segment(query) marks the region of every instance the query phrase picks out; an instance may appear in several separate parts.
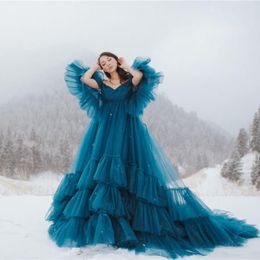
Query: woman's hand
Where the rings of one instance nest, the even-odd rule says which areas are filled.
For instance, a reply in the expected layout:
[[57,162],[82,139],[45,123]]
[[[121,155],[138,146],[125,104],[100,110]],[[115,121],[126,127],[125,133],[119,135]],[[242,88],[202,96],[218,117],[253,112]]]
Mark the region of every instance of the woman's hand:
[[124,57],[119,57],[118,60],[119,63],[118,66],[124,69],[127,69],[128,67],[128,65]]
[[96,70],[102,70],[102,69],[99,64],[98,61],[95,66]]

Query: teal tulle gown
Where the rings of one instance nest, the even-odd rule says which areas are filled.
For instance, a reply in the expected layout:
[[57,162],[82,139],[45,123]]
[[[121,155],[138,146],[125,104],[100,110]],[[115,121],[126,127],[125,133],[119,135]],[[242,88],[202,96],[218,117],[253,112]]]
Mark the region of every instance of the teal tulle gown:
[[164,78],[164,74],[157,71],[149,65],[151,59],[147,57],[136,57],[131,68],[143,71],[143,78],[137,86],[132,85],[132,75],[114,90],[103,82],[105,76],[102,70],[98,70],[92,75],[99,85],[99,89],[94,89],[82,82],[81,77],[89,68],[79,60],[75,60],[66,67],[64,79],[70,93],[75,96],[80,106],[91,120],[88,125],[74,160],[70,168],[61,181],[53,197],[52,203],[46,214],[45,219],[52,222],[48,230],[49,237],[60,247],[83,247],[88,245],[105,244],[116,248],[120,247],[131,250],[137,254],[158,255],[173,259],[194,254],[205,255],[212,251],[216,246],[243,246],[248,239],[259,237],[259,231],[256,226],[231,216],[230,212],[222,210],[211,210],[185,185],[176,169],[142,120],[142,115],[146,106],[157,97],[155,90]]

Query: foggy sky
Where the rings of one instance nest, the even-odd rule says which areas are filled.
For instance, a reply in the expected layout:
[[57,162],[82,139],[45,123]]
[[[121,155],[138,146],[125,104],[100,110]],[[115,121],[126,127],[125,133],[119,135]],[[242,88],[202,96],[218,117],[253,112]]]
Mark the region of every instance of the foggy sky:
[[107,1],[87,2],[0,2],[0,32],[1,36],[0,47],[0,104],[12,101],[14,97],[18,98],[29,94],[48,90],[51,81],[56,82],[54,75],[62,82],[64,67],[69,61],[80,58],[89,65],[94,64],[95,58],[103,51],[110,51],[125,58],[130,65],[136,56],[148,56],[152,59],[150,65],[165,74],[164,83],[159,87],[159,92],[167,95],[173,103],[184,108],[187,112],[195,111],[200,118],[213,121],[232,134],[237,135],[240,127],[247,128],[252,119],[254,113],[260,104],[260,54],[259,50],[260,42],[260,2],[213,2],[209,1],[165,2],[129,2]]

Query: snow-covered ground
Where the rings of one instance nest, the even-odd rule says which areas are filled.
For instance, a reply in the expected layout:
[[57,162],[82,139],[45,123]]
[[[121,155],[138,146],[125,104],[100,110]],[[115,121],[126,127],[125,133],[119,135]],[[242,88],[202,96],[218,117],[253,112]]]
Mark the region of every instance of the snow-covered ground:
[[58,184],[63,176],[60,174],[55,174],[51,172],[43,172],[43,173],[36,176],[32,176],[29,181],[22,180],[18,180],[4,177],[5,176],[0,176],[0,195],[23,195],[27,194],[30,195],[52,195],[56,189]]
[[[0,207],[1,211],[0,218],[0,259],[53,259],[57,260],[66,259],[140,259],[166,259],[162,257],[153,256],[137,255],[124,249],[114,249],[105,245],[95,246],[90,246],[85,248],[83,254],[78,255],[69,248],[59,248],[55,244],[48,236],[47,230],[50,222],[45,221],[44,217],[52,201],[52,196],[63,176],[47,172],[30,179],[30,181],[23,181],[15,180],[0,176]],[[211,209],[222,209],[230,212],[237,218],[244,219],[251,224],[256,224],[260,230],[260,192],[256,190],[250,183],[249,176],[253,158],[253,154],[248,154],[243,159],[243,178],[244,182],[239,186],[229,182],[220,175],[220,166],[218,165],[214,168],[206,168],[190,177],[183,180]],[[226,260],[243,259],[247,260],[252,259],[260,259],[260,238],[251,239],[242,247],[221,247],[217,248],[211,253],[206,256],[191,256],[182,259],[221,259]]]
[[[69,248],[59,248],[51,241],[47,235],[47,229],[50,223],[44,220],[44,216],[51,202],[51,196],[19,195],[11,196],[0,196],[0,205],[1,209],[0,222],[0,259],[53,259],[57,260],[64,259],[129,259],[166,259],[161,257],[137,255],[124,249],[115,249],[103,246],[85,248],[83,255],[78,255]],[[252,196],[209,196],[205,197],[200,197],[212,208],[217,208],[231,211],[237,217],[245,219],[250,223],[257,224],[257,227],[260,228],[260,211],[257,205],[260,205],[260,197]],[[225,260],[236,259],[260,259],[260,238],[250,239],[244,247],[215,248],[215,251],[204,257],[198,256],[185,257],[184,259],[221,259]]]

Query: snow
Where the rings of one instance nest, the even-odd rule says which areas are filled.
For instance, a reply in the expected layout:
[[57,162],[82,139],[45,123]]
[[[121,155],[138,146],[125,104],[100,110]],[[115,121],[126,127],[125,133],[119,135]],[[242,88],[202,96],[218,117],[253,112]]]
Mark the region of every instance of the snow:
[[[44,216],[51,202],[52,196],[17,195],[11,196],[0,196],[0,205],[1,209],[0,226],[1,231],[0,236],[0,259],[53,259],[57,260],[64,259],[129,259],[158,259],[165,259],[161,257],[153,256],[136,255],[124,249],[116,249],[110,248],[105,245],[101,245],[96,247],[92,246],[85,248],[83,254],[79,255],[69,248],[61,248],[57,247],[47,234],[47,229],[50,223],[44,220]],[[260,228],[260,211],[256,209],[256,205],[260,205],[260,197],[254,196],[213,196],[201,197],[205,203],[212,208],[218,208],[231,211],[236,217],[247,219],[248,223],[257,223],[257,227]],[[217,248],[211,253],[203,258],[204,260],[215,259],[260,259],[260,239],[256,238],[248,241],[245,246],[241,247]],[[202,259],[201,256],[192,256],[185,259]]]
[[250,188],[251,180],[250,175],[253,164],[253,163],[255,159],[256,154],[254,153],[249,153],[245,155],[241,160],[242,165],[242,169],[243,175],[241,176],[244,183],[244,184],[249,186]]
[[241,158],[242,170],[243,174],[242,175],[242,180],[241,184],[236,184],[232,182],[221,176],[220,171],[223,165],[218,164],[214,167],[201,169],[200,171],[193,175],[183,179],[184,183],[188,186],[197,194],[201,196],[217,196],[221,195],[225,196],[234,195],[256,196],[260,196],[260,191],[257,191],[255,187],[251,184],[250,177],[251,169],[255,157],[255,153],[249,153]]
[[[0,259],[53,259],[57,260],[68,259],[115,259],[158,259],[165,260],[165,258],[157,256],[146,256],[141,254],[137,255],[122,248],[116,249],[103,245],[84,247],[82,255],[77,255],[77,251],[67,248],[59,248],[48,236],[47,230],[50,222],[45,221],[44,217],[52,201],[52,196],[60,181],[62,176],[50,172],[46,172],[33,177],[27,181],[16,180],[0,176],[0,206],[1,210],[0,221]],[[256,224],[260,230],[260,212],[259,208],[260,202],[260,192],[255,190],[250,181],[250,171],[254,158],[254,154],[247,154],[242,158],[243,168],[243,181],[241,185],[237,185],[228,181],[220,175],[221,164],[215,167],[203,169],[196,174],[184,179],[185,184],[193,191],[212,209],[219,209],[229,211],[236,217],[240,219],[245,219],[250,224]],[[260,238],[251,239],[242,247],[218,247],[211,253],[206,256],[191,256],[182,259],[202,259],[206,260],[213,259],[233,260],[234,259],[260,259]]]
[[43,173],[30,177],[29,181],[24,180],[20,180],[8,178],[3,176],[0,176],[0,195],[15,195],[13,194],[20,195],[28,194],[41,195],[52,195],[61,179],[63,175],[50,172],[43,172]]

